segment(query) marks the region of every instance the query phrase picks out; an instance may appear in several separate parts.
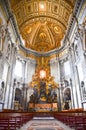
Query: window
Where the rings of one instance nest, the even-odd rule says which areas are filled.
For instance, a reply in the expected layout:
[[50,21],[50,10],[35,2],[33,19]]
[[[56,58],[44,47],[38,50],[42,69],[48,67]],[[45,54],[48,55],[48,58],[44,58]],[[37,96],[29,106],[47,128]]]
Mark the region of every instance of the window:
[[68,61],[64,63],[64,69],[65,75],[70,75],[71,70],[70,72],[70,66],[69,61]]
[[19,77],[22,77],[22,68],[23,70],[22,66],[22,62],[18,60],[16,62],[15,70],[14,74]]
[[6,63],[4,64],[4,68],[2,76],[3,81],[5,81],[5,84],[7,79],[8,69],[9,65]]

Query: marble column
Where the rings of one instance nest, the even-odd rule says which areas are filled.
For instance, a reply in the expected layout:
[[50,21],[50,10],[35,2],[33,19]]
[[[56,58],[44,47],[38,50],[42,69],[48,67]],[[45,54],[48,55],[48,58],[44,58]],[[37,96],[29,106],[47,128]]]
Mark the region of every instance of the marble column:
[[[3,68],[4,67],[3,64],[4,64],[4,59],[3,59],[3,45],[4,45],[5,40],[7,41],[6,34],[5,34],[5,25],[2,25],[0,26],[0,79],[2,79]],[[4,39],[6,39],[4,40]]]
[[16,48],[14,44],[12,43],[11,42],[11,47],[10,60],[10,64],[8,78],[7,85],[7,89],[8,95],[7,93],[8,97],[7,95],[5,99],[6,103],[5,101],[6,105],[5,103],[5,108],[11,109],[12,105],[11,106],[12,102],[12,98],[13,94],[12,96],[13,89],[14,77],[14,69],[16,61],[15,52],[16,54]]
[[60,59],[58,55],[58,78],[59,76],[58,81],[58,85],[59,83],[58,90],[58,95],[57,98],[58,96],[57,102],[58,100],[58,111],[61,111],[62,109],[62,98],[61,85],[61,72],[60,63]]

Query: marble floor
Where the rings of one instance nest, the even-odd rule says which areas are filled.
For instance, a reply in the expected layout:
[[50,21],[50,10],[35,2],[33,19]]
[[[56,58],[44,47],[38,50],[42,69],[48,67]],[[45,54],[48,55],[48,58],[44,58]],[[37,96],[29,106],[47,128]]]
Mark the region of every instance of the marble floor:
[[23,127],[22,126],[20,130],[75,130],[73,129],[72,129],[67,126],[61,122],[57,120],[52,117],[50,117],[46,118],[48,117],[40,118],[42,117],[37,118],[39,117],[34,117],[31,121],[27,122]]

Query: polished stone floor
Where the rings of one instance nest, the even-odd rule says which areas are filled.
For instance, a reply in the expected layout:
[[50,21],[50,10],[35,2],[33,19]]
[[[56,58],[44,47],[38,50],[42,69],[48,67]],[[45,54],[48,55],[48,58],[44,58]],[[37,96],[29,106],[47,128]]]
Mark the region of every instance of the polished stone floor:
[[49,118],[45,117],[44,118],[38,117],[40,118],[36,117],[34,118],[30,121],[25,124],[20,130],[75,130],[73,129],[72,129],[67,126],[61,122],[51,117],[47,117]]

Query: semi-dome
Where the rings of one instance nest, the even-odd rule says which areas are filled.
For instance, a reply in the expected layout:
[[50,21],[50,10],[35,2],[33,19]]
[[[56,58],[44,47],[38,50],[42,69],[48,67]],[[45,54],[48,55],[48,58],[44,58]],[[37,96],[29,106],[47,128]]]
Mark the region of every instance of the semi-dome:
[[68,22],[72,13],[75,2],[75,0],[70,1],[70,0],[33,0],[19,0],[21,1],[14,0],[10,0],[11,7],[14,14],[15,15],[19,30],[21,35],[25,42],[24,42],[23,46],[25,49],[29,49],[38,52],[43,53],[48,52],[52,50],[61,48],[63,45],[62,40],[64,37],[66,30],[67,30]]

